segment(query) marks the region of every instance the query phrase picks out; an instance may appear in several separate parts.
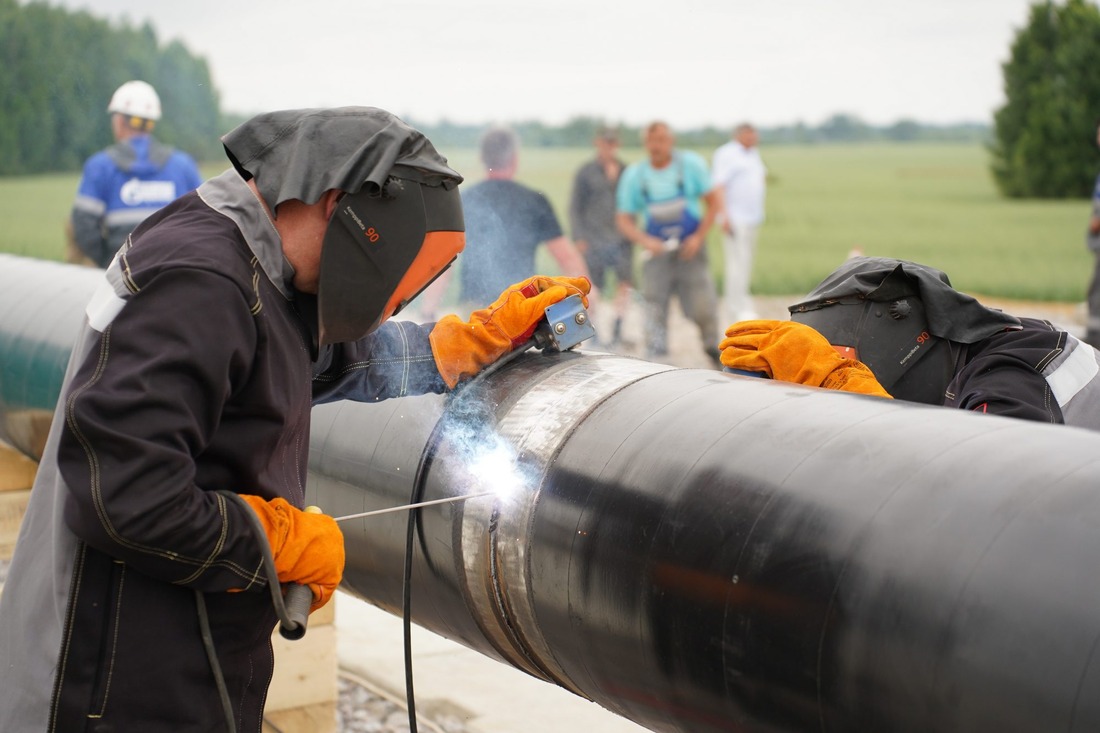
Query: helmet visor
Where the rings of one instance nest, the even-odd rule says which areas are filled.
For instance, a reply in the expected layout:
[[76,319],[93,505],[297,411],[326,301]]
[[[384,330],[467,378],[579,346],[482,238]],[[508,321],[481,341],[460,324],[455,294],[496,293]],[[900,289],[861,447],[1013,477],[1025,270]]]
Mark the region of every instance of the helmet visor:
[[381,192],[363,190],[343,197],[327,229],[323,243],[318,291],[319,343],[327,344],[356,340],[368,335],[410,301],[452,263],[465,244],[461,202],[457,189],[425,185],[410,180],[391,178]]

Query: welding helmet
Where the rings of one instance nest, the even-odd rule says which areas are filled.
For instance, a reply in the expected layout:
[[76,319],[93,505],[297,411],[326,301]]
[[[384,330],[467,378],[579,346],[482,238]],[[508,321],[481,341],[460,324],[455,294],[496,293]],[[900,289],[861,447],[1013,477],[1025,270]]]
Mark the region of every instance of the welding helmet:
[[[253,180],[263,200],[272,209],[291,199],[313,205],[330,189],[343,192],[323,240],[317,298],[319,344],[329,344],[362,338],[399,310],[447,267],[464,245],[462,209],[457,187],[462,180],[424,135],[389,112],[372,107],[284,110],[257,115],[221,138],[228,157],[244,180]],[[289,279],[278,284],[288,296],[295,296]]]
[[883,388],[897,399],[941,405],[965,346],[1004,330],[1021,328],[1018,318],[984,306],[973,298],[955,290],[944,272],[919,264],[887,258],[852,257],[817,286],[802,302],[790,306],[791,320],[808,325],[823,335],[841,355],[868,365]]
[[465,242],[461,200],[457,189],[428,185],[394,176],[378,191],[366,188],[341,198],[324,237],[318,288],[319,343],[330,344],[362,338],[398,312],[453,263]]

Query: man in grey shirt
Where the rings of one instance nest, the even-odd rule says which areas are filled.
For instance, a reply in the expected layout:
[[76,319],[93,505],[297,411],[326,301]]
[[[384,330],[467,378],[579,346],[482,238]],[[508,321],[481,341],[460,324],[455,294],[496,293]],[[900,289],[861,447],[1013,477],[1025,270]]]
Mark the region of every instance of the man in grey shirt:
[[574,243],[586,260],[592,282],[597,288],[604,289],[608,273],[615,273],[614,317],[612,335],[609,346],[614,349],[622,344],[622,324],[627,308],[633,280],[632,244],[617,230],[615,219],[615,193],[619,178],[625,165],[618,157],[619,138],[616,130],[604,127],[598,130],[594,142],[596,157],[583,164],[575,175],[569,210],[570,221]]

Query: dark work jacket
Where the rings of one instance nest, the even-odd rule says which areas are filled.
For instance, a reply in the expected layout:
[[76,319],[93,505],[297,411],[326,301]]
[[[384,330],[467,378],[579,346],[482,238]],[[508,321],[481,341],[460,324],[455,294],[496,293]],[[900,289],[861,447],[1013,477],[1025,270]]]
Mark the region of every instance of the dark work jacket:
[[1021,318],[1023,329],[1003,331],[976,343],[964,346],[962,362],[946,392],[944,405],[975,411],[1100,430],[1100,369],[1097,350],[1045,321]]
[[0,731],[213,732],[224,730],[224,716],[200,634],[197,597],[202,597],[240,731],[258,732],[273,665],[270,635],[276,622],[261,565],[260,543],[240,505],[215,492],[221,490],[303,503],[312,401],[345,397],[372,400],[445,389],[431,354],[426,326],[391,322],[361,341],[316,353],[311,297],[295,293],[277,233],[254,195],[235,171],[229,171],[150,217],[104,273],[104,281],[87,309],[86,327],[77,341],[0,605]]

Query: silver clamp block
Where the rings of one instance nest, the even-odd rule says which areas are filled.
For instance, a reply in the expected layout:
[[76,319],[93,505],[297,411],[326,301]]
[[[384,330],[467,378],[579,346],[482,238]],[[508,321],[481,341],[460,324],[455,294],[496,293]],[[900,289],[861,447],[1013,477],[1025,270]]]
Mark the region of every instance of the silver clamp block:
[[535,345],[542,350],[566,351],[573,348],[585,340],[595,335],[595,331],[592,325],[580,295],[572,295],[546,308],[544,322],[539,325],[534,334]]

